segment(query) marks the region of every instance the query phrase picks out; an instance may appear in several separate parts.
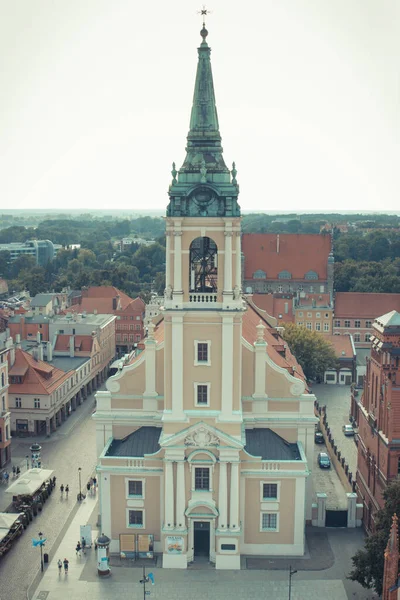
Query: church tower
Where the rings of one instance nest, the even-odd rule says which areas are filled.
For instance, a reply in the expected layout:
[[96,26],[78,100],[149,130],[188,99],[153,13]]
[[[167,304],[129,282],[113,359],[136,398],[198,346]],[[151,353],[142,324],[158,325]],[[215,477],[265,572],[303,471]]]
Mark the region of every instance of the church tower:
[[[203,24],[201,45],[198,49],[198,63],[185,159],[179,171],[173,166],[166,220],[166,282],[165,305],[165,341],[172,363],[172,376],[169,382],[166,368],[165,390],[166,408],[171,413],[165,415],[165,420],[184,420],[183,409],[192,411],[195,418],[211,411],[220,421],[240,421],[240,364],[235,364],[234,354],[239,356],[243,303],[241,295],[241,223],[235,163],[230,172],[224,161],[219,128],[210,58],[211,50],[206,40],[208,33]],[[210,366],[219,365],[212,378]],[[197,391],[188,389],[198,380]]]

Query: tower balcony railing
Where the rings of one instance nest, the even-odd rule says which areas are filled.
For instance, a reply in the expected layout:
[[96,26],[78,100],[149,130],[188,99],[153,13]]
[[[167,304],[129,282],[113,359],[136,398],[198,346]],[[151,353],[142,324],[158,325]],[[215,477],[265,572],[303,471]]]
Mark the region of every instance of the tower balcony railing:
[[212,304],[217,302],[217,293],[212,293],[194,292],[190,292],[189,295],[189,302],[191,303],[204,304]]

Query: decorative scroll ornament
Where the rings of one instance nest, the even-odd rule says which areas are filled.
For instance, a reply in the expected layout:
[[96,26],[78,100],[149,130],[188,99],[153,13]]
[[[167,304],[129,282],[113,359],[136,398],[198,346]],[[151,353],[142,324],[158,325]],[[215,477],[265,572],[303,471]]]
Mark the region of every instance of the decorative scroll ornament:
[[219,446],[220,442],[219,438],[210,432],[204,427],[200,427],[186,437],[184,441],[185,446],[205,447],[210,446]]

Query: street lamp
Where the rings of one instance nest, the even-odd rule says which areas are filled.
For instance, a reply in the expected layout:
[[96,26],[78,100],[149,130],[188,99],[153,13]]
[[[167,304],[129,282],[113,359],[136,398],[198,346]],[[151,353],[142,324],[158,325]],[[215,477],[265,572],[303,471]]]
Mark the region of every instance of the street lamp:
[[40,545],[41,561],[41,569],[42,573],[44,569],[43,556],[43,544],[42,540],[43,534],[42,532],[39,532]]
[[292,568],[290,564],[289,573],[289,600],[291,600],[291,580],[293,575],[297,573],[297,570],[292,570]]
[[143,566],[143,574],[142,578],[140,582],[143,586],[143,599],[146,600],[146,595],[150,595],[150,591],[146,591],[146,583],[152,582],[150,583],[154,586],[154,577],[153,573],[149,573],[146,577],[145,566]]
[[81,467],[78,468],[79,480],[79,501],[83,500],[82,499],[81,486],[81,469],[82,471]]

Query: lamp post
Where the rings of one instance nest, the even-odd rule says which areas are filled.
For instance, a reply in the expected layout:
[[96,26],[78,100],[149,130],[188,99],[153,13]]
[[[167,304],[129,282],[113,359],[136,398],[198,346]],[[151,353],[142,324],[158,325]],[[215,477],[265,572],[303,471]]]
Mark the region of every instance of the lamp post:
[[83,500],[82,499],[81,486],[81,467],[78,468],[79,482],[79,501]]
[[38,535],[39,535],[40,543],[41,562],[41,570],[43,573],[44,568],[43,557],[43,546],[42,541],[43,533],[40,531]]
[[292,570],[292,568],[290,564],[289,573],[289,600],[291,600],[291,580],[293,575],[297,573],[297,570]]
[[26,455],[26,467],[28,471],[29,469],[29,455]]
[[143,566],[143,575],[141,580],[140,581],[141,584],[143,584],[143,599],[145,600],[146,598],[146,583],[150,582],[149,581],[149,579],[146,575],[145,568],[145,566]]

